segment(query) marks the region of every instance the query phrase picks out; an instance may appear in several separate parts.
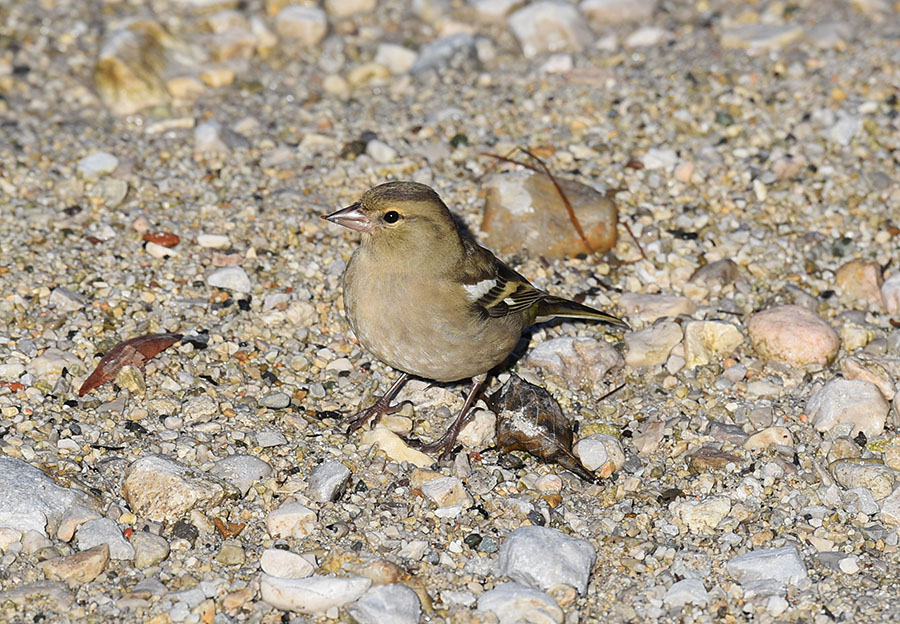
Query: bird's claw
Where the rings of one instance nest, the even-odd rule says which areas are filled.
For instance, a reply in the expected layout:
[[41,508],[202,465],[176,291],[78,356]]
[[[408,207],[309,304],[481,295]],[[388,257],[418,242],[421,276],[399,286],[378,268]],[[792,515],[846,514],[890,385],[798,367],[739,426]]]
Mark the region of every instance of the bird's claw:
[[350,435],[370,421],[372,426],[376,425],[380,421],[383,416],[393,414],[399,412],[407,404],[412,405],[411,401],[403,401],[395,405],[390,405],[389,402],[379,399],[376,403],[369,407],[359,411],[345,420],[348,425],[346,433]]

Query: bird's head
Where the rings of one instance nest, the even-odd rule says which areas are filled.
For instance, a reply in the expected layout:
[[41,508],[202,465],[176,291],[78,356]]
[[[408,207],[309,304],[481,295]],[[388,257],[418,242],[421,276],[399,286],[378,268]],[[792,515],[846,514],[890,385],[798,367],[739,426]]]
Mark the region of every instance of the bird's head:
[[436,192],[426,185],[407,181],[394,181],[377,186],[366,191],[356,203],[325,216],[326,220],[363,233],[363,245],[373,245],[379,247],[388,247],[401,252],[434,251],[440,246],[448,243],[459,244],[459,235],[451,214]]

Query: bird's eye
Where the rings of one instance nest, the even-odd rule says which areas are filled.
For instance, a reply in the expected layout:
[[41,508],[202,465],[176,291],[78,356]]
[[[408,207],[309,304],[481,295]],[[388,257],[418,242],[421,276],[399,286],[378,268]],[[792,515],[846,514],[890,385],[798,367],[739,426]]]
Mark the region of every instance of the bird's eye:
[[400,218],[400,214],[396,211],[392,210],[385,213],[382,219],[387,223],[391,224],[396,223]]

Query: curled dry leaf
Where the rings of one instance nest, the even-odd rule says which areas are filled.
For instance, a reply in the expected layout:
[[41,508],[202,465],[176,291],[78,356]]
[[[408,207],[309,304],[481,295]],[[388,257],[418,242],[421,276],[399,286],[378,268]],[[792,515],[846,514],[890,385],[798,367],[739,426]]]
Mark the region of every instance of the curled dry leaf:
[[148,242],[152,242],[168,248],[174,247],[176,245],[180,242],[179,236],[170,232],[161,231],[159,232],[148,232],[142,235],[142,239]]
[[182,334],[168,333],[161,334],[150,334],[136,337],[121,343],[116,346],[103,356],[97,366],[78,391],[78,395],[82,396],[99,386],[114,378],[116,374],[123,366],[131,365],[142,369],[146,362],[182,338]]
[[488,399],[488,405],[497,415],[497,446],[499,451],[506,452],[521,450],[526,451],[544,462],[557,464],[571,471],[585,481],[597,483],[596,477],[586,469],[572,451],[573,433],[570,423],[555,400],[545,389],[527,382],[513,374],[508,381],[493,395]]
[[219,519],[221,518],[214,518],[213,523],[223,538],[227,539],[239,535],[246,526],[246,523],[233,523]]

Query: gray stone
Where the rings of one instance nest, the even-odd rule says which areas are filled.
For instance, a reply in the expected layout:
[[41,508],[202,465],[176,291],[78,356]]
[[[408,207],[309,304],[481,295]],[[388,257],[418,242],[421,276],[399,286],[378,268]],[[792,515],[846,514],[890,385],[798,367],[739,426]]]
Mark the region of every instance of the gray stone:
[[557,529],[535,526],[528,526],[517,529],[508,535],[501,547],[497,564],[498,575],[505,575],[516,581],[535,588],[547,589],[562,582],[573,587],[583,594],[586,590],[591,570],[596,559],[596,553],[592,545],[586,540],[570,537]]
[[754,551],[733,558],[726,565],[726,570],[728,574],[742,585],[752,582],[765,581],[774,581],[780,584],[790,584],[795,585],[800,581],[807,578],[807,568],[795,546],[785,546],[780,548]]
[[468,33],[455,33],[455,34],[440,38],[424,46],[419,52],[418,56],[409,71],[413,75],[418,75],[431,70],[441,72],[447,69],[456,69],[471,66],[477,67],[479,63],[478,58],[476,44],[474,36]]
[[131,537],[130,542],[134,550],[134,556],[133,561],[136,568],[141,569],[153,566],[166,559],[170,551],[170,547],[168,542],[165,538],[146,531],[135,531]]
[[890,406],[876,385],[863,380],[833,379],[811,396],[806,406],[806,412],[810,418],[810,422],[817,430],[822,432],[831,430],[837,425],[843,423],[853,423],[852,437],[861,431],[871,440],[883,431]]
[[242,293],[250,293],[252,286],[251,281],[245,270],[242,267],[234,266],[217,269],[210,273],[206,280],[209,286]]
[[339,461],[327,461],[314,468],[309,477],[309,484],[307,492],[311,499],[320,503],[335,501],[339,498],[345,489],[351,475],[351,470]]
[[343,578],[339,577],[313,576],[301,579],[282,579],[263,573],[259,577],[260,593],[263,600],[275,608],[305,614],[321,614],[333,607],[341,607],[358,599],[373,585],[370,579],[362,577]]
[[226,457],[216,462],[209,472],[213,475],[220,477],[238,489],[242,495],[246,495],[252,485],[269,477],[273,471],[271,466],[266,462],[254,456],[242,454],[234,454]]
[[393,624],[417,624],[421,616],[421,604],[417,594],[407,586],[400,584],[388,584],[370,588],[357,602],[348,609],[351,616],[360,624],[381,624],[389,622]]
[[519,42],[526,58],[532,58],[542,53],[575,52],[590,44],[593,39],[593,35],[575,6],[554,0],[538,0],[513,13],[508,19],[509,28]]
[[133,560],[135,551],[133,547],[125,538],[118,524],[108,517],[89,520],[78,527],[74,536],[80,550],[87,550],[104,543],[109,546],[109,555],[112,559],[125,560]]
[[498,619],[498,624],[541,623],[547,623],[561,624],[564,620],[564,613],[554,599],[546,593],[517,583],[506,582],[499,584],[479,597],[477,611],[494,614]]
[[673,584],[667,591],[663,599],[664,604],[670,608],[682,607],[687,604],[694,604],[703,607],[709,602],[709,596],[704,584],[701,580],[693,578],[687,578]]

